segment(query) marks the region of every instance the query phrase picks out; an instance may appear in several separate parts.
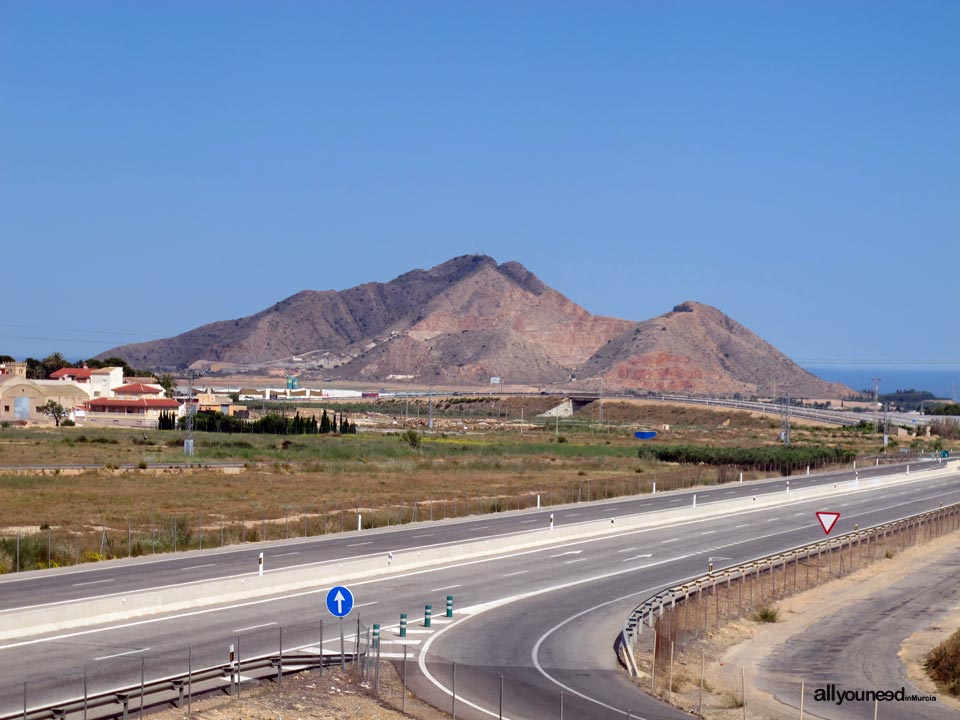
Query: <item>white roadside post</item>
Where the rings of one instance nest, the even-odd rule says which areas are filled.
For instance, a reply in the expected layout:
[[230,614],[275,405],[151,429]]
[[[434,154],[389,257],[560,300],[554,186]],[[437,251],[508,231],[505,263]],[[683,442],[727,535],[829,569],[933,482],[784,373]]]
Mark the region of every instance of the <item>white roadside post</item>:
[[549,517],[549,519],[550,529],[553,530],[554,528],[554,515],[552,512]]
[[692,507],[695,508],[696,506],[696,494],[693,494],[693,496]]
[[258,560],[258,575],[261,576],[263,575],[264,567],[264,556],[263,552],[260,552]]
[[362,514],[358,513],[357,525],[357,529],[358,531],[362,530]]

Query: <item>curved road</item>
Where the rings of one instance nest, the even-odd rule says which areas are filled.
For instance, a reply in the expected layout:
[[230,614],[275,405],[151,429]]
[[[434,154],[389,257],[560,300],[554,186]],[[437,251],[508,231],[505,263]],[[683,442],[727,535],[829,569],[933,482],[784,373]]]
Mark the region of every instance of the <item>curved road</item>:
[[[400,611],[411,616],[410,651],[422,670],[410,678],[419,693],[445,708],[452,679],[452,662],[457,662],[458,717],[489,718],[498,711],[500,674],[504,675],[504,716],[515,718],[557,716],[562,691],[566,718],[626,717],[677,718],[685,714],[656,702],[633,687],[617,667],[611,645],[627,613],[643,596],[704,571],[709,556],[723,556],[730,565],[823,537],[813,515],[823,503],[822,499],[612,534],[551,547],[515,551],[492,557],[351,582],[364,623],[396,624]],[[281,625],[284,647],[317,642],[325,587],[298,593],[0,643],[0,714],[21,709],[25,681],[30,706],[79,694],[84,670],[91,692],[139,682],[141,657],[145,658],[148,678],[185,671],[185,645],[191,645],[194,668],[223,662],[228,644],[240,636],[245,654],[276,650]],[[79,597],[136,586],[154,586],[190,572],[184,563],[213,566],[195,570],[213,578],[254,568],[258,548],[239,548],[154,561],[123,562],[73,571],[5,578],[0,583],[5,609],[56,602],[59,592]],[[455,542],[542,525],[550,511],[534,511],[365,532],[348,536],[267,545],[267,557],[279,565],[284,552],[301,552],[307,557],[285,555],[288,564],[328,563],[334,558],[432,542]],[[836,533],[879,523],[960,500],[960,475],[944,471],[933,479],[844,495],[838,506],[842,513]],[[560,523],[673,508],[689,502],[688,492],[552,510]],[[698,503],[732,498],[727,493],[784,492],[784,479],[698,491]],[[425,602],[440,611],[447,593],[457,598],[454,623],[438,622],[428,631],[418,626]],[[839,481],[837,476],[791,478],[791,486]],[[395,653],[401,649],[392,628],[384,627],[384,650]],[[326,647],[333,648],[333,620],[327,616]]]

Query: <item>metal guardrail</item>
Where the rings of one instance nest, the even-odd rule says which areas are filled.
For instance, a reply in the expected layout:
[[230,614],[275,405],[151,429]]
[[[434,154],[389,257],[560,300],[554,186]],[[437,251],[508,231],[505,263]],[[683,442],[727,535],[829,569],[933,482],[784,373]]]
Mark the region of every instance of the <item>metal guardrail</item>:
[[20,710],[0,715],[0,720],[66,720],[73,717],[88,720],[128,719],[133,714],[140,716],[152,709],[172,704],[178,708],[186,707],[196,697],[216,692],[222,692],[239,697],[241,683],[274,678],[281,683],[283,675],[310,669],[350,664],[366,673],[369,645],[368,641],[356,646],[353,652],[335,653],[324,653],[313,644],[242,659],[238,658],[224,663],[198,668],[147,680],[141,675],[141,682],[94,693],[86,693],[86,676],[84,676],[84,694],[64,698],[38,706],[27,707],[26,686],[24,690],[24,707]]
[[[636,678],[639,674],[633,647],[646,626],[652,629],[658,620],[685,603],[696,601],[698,614],[703,599],[707,598],[706,614],[712,604],[716,609],[716,626],[720,626],[721,606],[717,591],[725,589],[727,593],[727,610],[724,614],[729,619],[733,583],[738,583],[740,592],[736,607],[741,615],[763,605],[766,600],[764,581],[769,578],[773,598],[778,590],[789,590],[788,566],[793,568],[794,591],[797,586],[797,571],[801,564],[816,558],[817,583],[819,578],[822,556],[839,554],[839,573],[844,573],[843,562],[844,550],[856,551],[856,559],[849,560],[847,570],[853,569],[852,564],[863,564],[863,547],[875,553],[879,545],[885,546],[889,538],[907,536],[916,540],[917,533],[923,532],[929,537],[960,529],[960,502],[929,511],[772,554],[695,577],[661,591],[645,599],[630,612],[615,645],[617,651],[630,674]],[[750,596],[744,604],[743,587],[751,579],[759,582],[759,599],[753,596],[754,583],[750,587]],[[711,623],[704,613],[704,630]],[[677,633],[675,626],[670,632]],[[832,563],[829,567],[832,577]]]

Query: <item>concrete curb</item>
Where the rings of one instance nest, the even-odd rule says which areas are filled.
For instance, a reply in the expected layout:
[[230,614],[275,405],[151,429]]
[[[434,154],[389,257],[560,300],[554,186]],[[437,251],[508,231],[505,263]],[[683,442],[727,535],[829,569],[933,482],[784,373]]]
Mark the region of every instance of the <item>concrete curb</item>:
[[4,640],[144,617],[157,614],[184,611],[209,606],[247,601],[252,599],[319,588],[336,583],[492,556],[504,551],[528,549],[637,529],[668,525],[853,493],[918,482],[960,470],[960,461],[952,461],[934,469],[859,480],[846,480],[830,485],[714,502],[704,505],[684,507],[655,513],[645,513],[528,531],[487,540],[408,551],[274,572],[260,576],[255,573],[202,583],[178,585],[36,608],[0,615],[0,640]]

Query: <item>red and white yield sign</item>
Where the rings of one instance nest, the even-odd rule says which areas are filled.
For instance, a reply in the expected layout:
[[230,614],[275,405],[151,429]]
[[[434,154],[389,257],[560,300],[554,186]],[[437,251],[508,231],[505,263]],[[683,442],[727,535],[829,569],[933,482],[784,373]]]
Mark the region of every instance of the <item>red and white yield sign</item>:
[[816,516],[821,526],[827,536],[835,525],[841,514],[837,512],[833,512],[817,511]]

